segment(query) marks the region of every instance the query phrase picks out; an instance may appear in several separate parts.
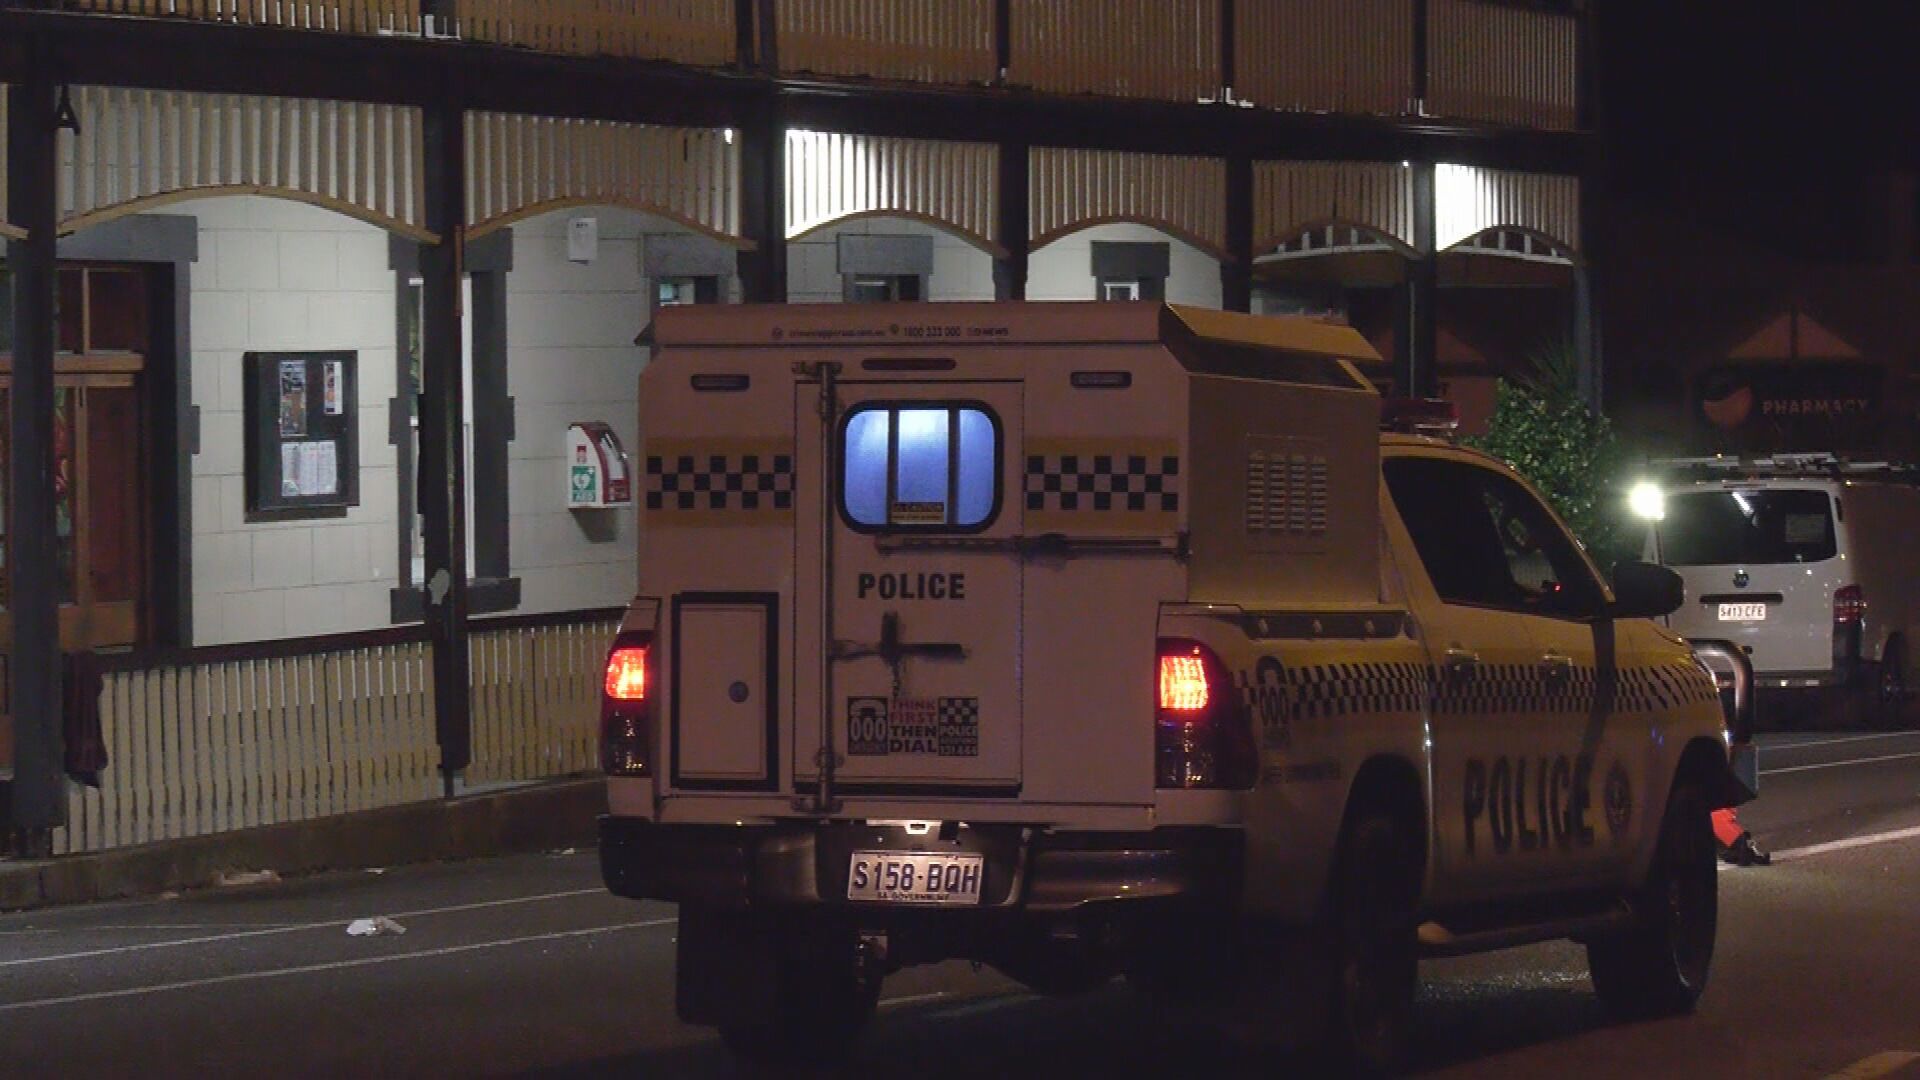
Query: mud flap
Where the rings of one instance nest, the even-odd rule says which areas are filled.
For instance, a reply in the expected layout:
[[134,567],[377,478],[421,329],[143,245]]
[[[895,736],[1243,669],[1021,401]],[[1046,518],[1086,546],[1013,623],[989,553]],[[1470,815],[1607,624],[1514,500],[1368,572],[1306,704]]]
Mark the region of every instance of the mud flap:
[[742,1023],[771,1014],[777,1006],[776,935],[768,920],[748,914],[683,905],[680,910],[676,955],[676,1003],[678,1016],[685,1023],[712,1026]]

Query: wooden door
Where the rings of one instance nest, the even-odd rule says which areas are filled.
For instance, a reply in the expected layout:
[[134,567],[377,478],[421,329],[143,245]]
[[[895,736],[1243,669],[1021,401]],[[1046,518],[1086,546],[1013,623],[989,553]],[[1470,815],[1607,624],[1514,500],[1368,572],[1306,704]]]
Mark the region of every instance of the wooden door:
[[[62,266],[59,272],[58,347],[55,378],[54,469],[60,647],[66,653],[146,643],[150,621],[150,465],[153,455],[143,395],[149,328],[146,270],[138,267]],[[11,355],[0,351],[0,776],[11,770],[12,755],[11,711],[5,670],[12,634],[8,575],[4,572],[12,534],[11,509],[5,490],[10,453]]]

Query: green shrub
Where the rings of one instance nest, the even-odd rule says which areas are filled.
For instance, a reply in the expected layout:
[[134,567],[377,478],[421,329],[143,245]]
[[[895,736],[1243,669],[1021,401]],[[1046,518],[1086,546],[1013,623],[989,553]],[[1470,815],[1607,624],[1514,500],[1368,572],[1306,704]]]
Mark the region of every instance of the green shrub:
[[1546,346],[1533,357],[1533,375],[1503,378],[1497,384],[1495,408],[1486,435],[1462,440],[1508,463],[1538,489],[1607,572],[1615,561],[1636,555],[1634,536],[1621,520],[1616,484],[1623,471],[1626,456],[1608,418],[1589,409],[1579,389],[1579,357],[1569,342]]

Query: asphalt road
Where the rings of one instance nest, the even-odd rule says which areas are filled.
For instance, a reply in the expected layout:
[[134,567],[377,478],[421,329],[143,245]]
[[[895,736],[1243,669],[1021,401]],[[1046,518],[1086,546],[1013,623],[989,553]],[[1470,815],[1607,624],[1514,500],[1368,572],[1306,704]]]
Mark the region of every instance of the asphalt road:
[[[601,892],[592,853],[582,852],[326,876],[144,901],[0,916],[0,1077],[480,1075],[718,1077],[740,1075],[711,1034],[677,1024],[672,1011],[674,909],[617,900]],[[1895,736],[1770,736],[1762,752],[1763,794],[1741,817],[1778,856],[1774,866],[1723,871],[1720,945],[1711,987],[1696,1017],[1636,1025],[1609,1024],[1592,995],[1579,948],[1552,944],[1425,965],[1417,1072],[1440,1077],[1920,1077],[1920,734]],[[951,963],[890,978],[879,1017],[844,1074],[863,1077],[1144,1076],[1270,1076],[1291,1073],[1295,1060],[1235,1049],[1204,1029],[1162,1015],[1119,985],[1074,999],[1038,999],[990,972]],[[406,932],[350,937],[351,920],[385,916]]]

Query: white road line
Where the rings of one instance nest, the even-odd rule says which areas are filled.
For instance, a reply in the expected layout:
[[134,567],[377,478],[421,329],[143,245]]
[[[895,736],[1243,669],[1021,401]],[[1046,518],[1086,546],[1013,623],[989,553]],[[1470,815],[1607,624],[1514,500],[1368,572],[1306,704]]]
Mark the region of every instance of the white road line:
[[879,1008],[896,1008],[925,1003],[944,999],[950,996],[949,992],[938,991],[928,993],[885,999],[878,1003]]
[[1860,742],[1900,738],[1920,738],[1920,732],[1904,731],[1855,735],[1817,740],[1758,744],[1760,754],[1779,753],[1811,747],[1848,744]]
[[[235,924],[227,923],[131,924],[113,924],[87,925],[78,929],[91,933],[166,931],[206,931],[213,930],[236,931]],[[42,928],[30,928],[18,930],[0,930],[0,937],[31,934],[72,934],[77,928],[51,926]],[[252,929],[289,929],[305,924],[277,923],[256,924]]]
[[954,1020],[982,1014],[1011,1006],[1027,1003],[1039,999],[1037,994],[1015,991],[974,1000],[974,1001],[937,1012],[933,1018],[940,1020]]
[[1768,776],[1894,761],[1920,758],[1920,752],[1906,753],[1845,760],[1840,761],[1760,770],[1760,776]]
[[1920,1053],[1900,1051],[1885,1051],[1865,1058],[1839,1071],[1829,1074],[1824,1080],[1875,1080],[1899,1070],[1907,1065],[1920,1060]]
[[1915,838],[1920,838],[1920,826],[1891,831],[1865,835],[1803,847],[1772,852],[1773,862],[1789,861],[1832,852]]
[[[337,918],[329,920],[202,936],[0,961],[0,969],[53,962],[85,959],[144,951],[254,938],[313,930],[344,927],[352,918]],[[605,888],[592,888],[410,911],[378,913],[397,920],[424,917],[590,895],[607,895]],[[83,932],[87,928],[73,927],[66,932]]]
[[577,930],[556,932],[432,949],[401,954],[262,971],[246,972],[133,988],[77,994],[0,1005],[0,1013],[141,996],[232,983],[319,973],[431,958],[510,946],[578,938],[626,930],[673,925],[677,918],[634,922]]

